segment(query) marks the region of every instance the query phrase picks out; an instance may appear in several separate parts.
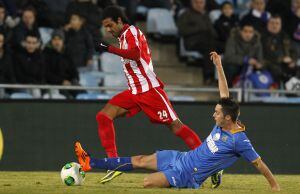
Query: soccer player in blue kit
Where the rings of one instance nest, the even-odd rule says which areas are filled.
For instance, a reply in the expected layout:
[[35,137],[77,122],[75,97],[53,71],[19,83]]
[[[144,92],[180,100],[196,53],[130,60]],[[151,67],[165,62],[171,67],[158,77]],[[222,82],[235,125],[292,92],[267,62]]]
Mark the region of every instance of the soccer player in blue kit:
[[88,153],[84,151],[79,142],[75,142],[75,152],[83,170],[88,171],[94,168],[109,170],[128,171],[135,169],[146,169],[158,171],[148,175],[144,180],[144,187],[165,187],[188,188],[199,188],[204,181],[210,176],[232,165],[240,156],[255,166],[258,170],[268,181],[273,191],[279,191],[280,187],[272,173],[254,149],[245,133],[245,127],[241,122],[237,120],[240,112],[238,103],[233,100],[229,97],[229,92],[225,75],[223,69],[220,56],[215,52],[210,52],[211,58],[216,67],[218,75],[218,85],[221,98],[216,106],[213,116],[216,124],[211,132],[204,142],[197,148],[188,152],[181,152],[173,150],[168,150],[158,151],[151,155],[143,155],[128,157],[107,158],[99,159],[91,157]]

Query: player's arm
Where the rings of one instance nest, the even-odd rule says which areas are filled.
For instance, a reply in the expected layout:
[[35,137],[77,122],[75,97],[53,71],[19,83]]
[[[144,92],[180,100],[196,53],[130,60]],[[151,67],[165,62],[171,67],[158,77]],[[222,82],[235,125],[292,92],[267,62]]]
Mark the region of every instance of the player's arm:
[[136,33],[135,35],[130,31],[129,30],[126,34],[125,38],[127,43],[127,49],[122,49],[115,47],[111,45],[106,45],[102,43],[100,45],[101,48],[99,49],[101,50],[115,54],[124,58],[136,61],[140,59],[141,51],[139,47],[139,45]]
[[132,48],[128,49],[120,49],[116,47],[112,46],[109,46],[108,48],[108,52],[112,53],[127,59],[134,60],[136,61],[137,60],[140,58],[140,49],[137,47]]
[[96,50],[105,52],[109,52],[117,55],[127,59],[134,60],[136,61],[137,60],[140,58],[140,54],[141,54],[140,50],[138,46],[132,47],[134,48],[125,49],[121,49],[104,43],[100,43],[99,45],[98,43]]
[[253,161],[252,162],[252,163],[258,170],[267,180],[269,183],[271,187],[272,191],[280,191],[280,187],[272,173],[267,166],[262,160],[260,157],[259,158]]
[[229,96],[229,91],[226,78],[225,75],[222,65],[221,58],[222,57],[215,52],[211,52],[210,55],[211,59],[213,62],[215,64],[218,76],[218,85],[220,93],[220,97],[223,98],[228,98]]

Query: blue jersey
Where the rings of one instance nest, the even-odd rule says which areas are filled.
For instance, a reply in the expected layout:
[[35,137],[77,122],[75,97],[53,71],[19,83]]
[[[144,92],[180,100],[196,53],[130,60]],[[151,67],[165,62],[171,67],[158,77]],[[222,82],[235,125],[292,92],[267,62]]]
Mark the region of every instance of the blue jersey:
[[[244,131],[246,129],[240,123],[241,128],[235,130],[227,131],[222,130],[219,126],[215,126],[210,134],[200,146],[194,150],[187,152],[180,152],[170,151],[174,153],[168,155],[169,158],[172,154],[173,160],[169,160],[169,166],[171,163],[173,170],[178,171],[183,174],[178,182],[185,182],[180,185],[175,185],[177,187],[187,187],[198,188],[207,178],[213,174],[230,166],[240,157],[242,157],[248,161],[252,162],[256,160],[260,157],[256,152],[251,144]],[[163,161],[162,156],[158,156],[158,166],[159,170],[164,171],[163,166]],[[170,177],[166,175],[171,185],[174,186],[175,177],[172,177],[172,173],[170,173]]]

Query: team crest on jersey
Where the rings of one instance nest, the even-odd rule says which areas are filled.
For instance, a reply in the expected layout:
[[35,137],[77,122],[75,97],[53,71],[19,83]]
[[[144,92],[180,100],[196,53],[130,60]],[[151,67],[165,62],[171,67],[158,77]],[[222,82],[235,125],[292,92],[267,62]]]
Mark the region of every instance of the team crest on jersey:
[[218,141],[220,138],[220,133],[216,133],[213,137],[214,142],[215,141]]
[[228,137],[229,136],[223,135],[221,138],[222,141],[225,142],[227,141]]

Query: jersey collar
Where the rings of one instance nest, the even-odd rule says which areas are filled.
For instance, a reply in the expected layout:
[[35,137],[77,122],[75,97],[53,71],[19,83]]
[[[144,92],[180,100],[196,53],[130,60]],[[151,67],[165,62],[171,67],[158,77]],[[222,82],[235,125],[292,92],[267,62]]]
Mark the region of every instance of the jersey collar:
[[234,128],[230,130],[230,133],[233,134],[240,132],[246,131],[245,130],[245,125],[243,124],[239,121],[237,121],[237,126],[238,124],[239,128]]
[[124,24],[122,29],[118,38],[120,38],[123,34],[130,26],[131,25],[125,24]]

